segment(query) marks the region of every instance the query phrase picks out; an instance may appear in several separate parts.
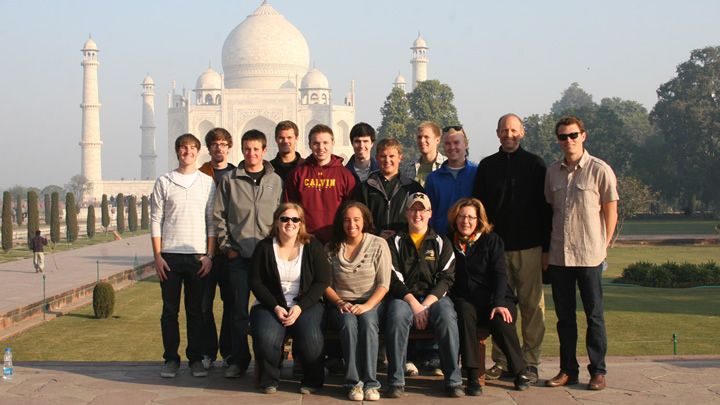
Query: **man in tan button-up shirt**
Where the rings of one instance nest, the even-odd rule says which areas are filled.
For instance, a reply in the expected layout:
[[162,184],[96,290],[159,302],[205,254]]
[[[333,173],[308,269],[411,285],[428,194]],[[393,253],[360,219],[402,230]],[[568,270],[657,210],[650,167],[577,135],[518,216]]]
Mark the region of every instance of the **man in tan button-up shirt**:
[[576,308],[576,284],[579,289],[588,323],[586,345],[590,362],[588,369],[591,376],[588,388],[592,390],[602,390],[605,386],[607,337],[605,328],[601,281],[601,274],[605,261],[607,249],[617,223],[617,181],[614,173],[607,163],[590,155],[583,147],[587,136],[584,125],[580,119],[570,116],[561,119],[556,125],[555,132],[564,157],[547,169],[545,184],[545,196],[553,211],[552,229],[547,269],[550,273],[555,310],[558,318],[557,327],[560,344],[560,371],[557,376],[547,381],[545,385],[553,387],[578,383],[579,366],[576,356],[577,335]]

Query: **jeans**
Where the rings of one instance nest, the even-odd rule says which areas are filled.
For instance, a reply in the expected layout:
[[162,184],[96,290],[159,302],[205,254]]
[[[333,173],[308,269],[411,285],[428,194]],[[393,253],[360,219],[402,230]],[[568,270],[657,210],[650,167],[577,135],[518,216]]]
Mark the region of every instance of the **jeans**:
[[358,385],[368,388],[380,388],[380,384],[377,378],[377,358],[378,354],[380,319],[383,313],[384,305],[382,301],[374,308],[358,316],[351,313],[342,313],[334,306],[328,308],[329,318],[333,324],[337,328],[342,347],[343,358],[346,366],[345,386],[349,388]]
[[163,304],[161,319],[161,329],[164,351],[163,358],[167,361],[181,362],[178,353],[180,338],[178,319],[181,293],[184,284],[184,303],[186,315],[187,331],[187,342],[186,355],[190,362],[200,361],[202,357],[201,351],[202,341],[202,322],[201,303],[205,279],[197,276],[201,265],[196,254],[179,254],[163,253],[162,257],[167,263],[171,271],[166,272],[167,279],[160,282]]
[[[202,354],[210,357],[213,361],[217,359],[218,349],[219,349],[221,357],[231,362],[232,348],[232,337],[234,302],[234,296],[232,287],[230,283],[228,260],[226,256],[222,255],[218,255],[213,260],[212,269],[208,275],[202,301],[203,327],[203,343]],[[216,292],[218,285],[220,290],[220,295],[223,305],[222,319],[219,340],[213,309]]]
[[301,363],[303,372],[301,385],[316,388],[321,388],[324,382],[323,348],[324,340],[323,329],[324,307],[318,303],[303,310],[294,324],[286,328],[279,321],[274,313],[261,305],[254,305],[251,310],[250,321],[253,339],[253,346],[260,387],[278,386],[283,352],[283,343],[287,334],[292,334],[294,351]]
[[[434,332],[439,345],[441,367],[445,377],[445,386],[458,386],[462,385],[459,363],[459,336],[457,316],[452,302],[446,295],[429,308],[429,317],[428,326],[432,328]],[[388,307],[386,325],[386,341],[388,356],[388,382],[390,386],[405,386],[404,371],[409,333],[413,323],[413,315],[411,307],[404,300],[391,298],[387,303]]]
[[557,328],[560,345],[560,367],[562,371],[571,376],[576,377],[579,373],[579,365],[577,360],[576,351],[578,333],[576,318],[576,283],[579,290],[587,321],[586,342],[586,347],[590,362],[588,369],[591,375],[606,374],[605,356],[607,351],[607,337],[604,319],[604,313],[603,296],[601,282],[601,265],[590,267],[568,267],[551,265],[549,269],[552,273],[552,291],[556,314],[558,319]]
[[243,258],[239,256],[228,261],[228,267],[230,283],[232,291],[234,306],[233,310],[232,345],[232,354],[228,362],[239,366],[241,370],[246,370],[250,362],[251,358],[248,341],[249,325],[250,318],[248,312],[250,290],[248,276],[250,270],[251,262],[250,258]]

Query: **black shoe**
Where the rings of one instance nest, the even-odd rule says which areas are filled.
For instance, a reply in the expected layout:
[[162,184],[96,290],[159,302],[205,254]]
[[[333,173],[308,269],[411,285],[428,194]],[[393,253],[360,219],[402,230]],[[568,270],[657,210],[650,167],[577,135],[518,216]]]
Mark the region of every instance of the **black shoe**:
[[445,391],[447,396],[453,398],[458,398],[463,397],[465,396],[465,392],[463,391],[462,386],[446,386]]
[[390,386],[387,390],[385,394],[386,398],[401,398],[405,396],[404,387],[405,386]]
[[517,390],[519,391],[523,391],[529,388],[530,386],[530,378],[523,373],[519,373],[521,374],[518,374],[514,381],[514,385]]
[[538,371],[537,367],[533,366],[528,366],[523,373],[530,381],[528,382],[532,385],[535,385],[538,381]]
[[469,383],[465,391],[466,395],[471,396],[480,396],[483,394],[483,390],[481,385],[477,383]]
[[486,380],[496,380],[500,378],[505,371],[500,365],[496,363],[490,369],[486,370],[485,377]]

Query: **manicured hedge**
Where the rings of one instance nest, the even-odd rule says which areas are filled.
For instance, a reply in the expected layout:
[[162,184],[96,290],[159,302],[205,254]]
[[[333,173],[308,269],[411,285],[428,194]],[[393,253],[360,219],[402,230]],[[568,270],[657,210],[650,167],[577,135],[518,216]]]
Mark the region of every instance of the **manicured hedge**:
[[712,261],[700,264],[668,262],[661,264],[656,264],[645,262],[638,262],[630,265],[624,269],[621,277],[614,280],[617,283],[627,283],[650,287],[669,288],[681,288],[716,285],[720,285],[720,266]]

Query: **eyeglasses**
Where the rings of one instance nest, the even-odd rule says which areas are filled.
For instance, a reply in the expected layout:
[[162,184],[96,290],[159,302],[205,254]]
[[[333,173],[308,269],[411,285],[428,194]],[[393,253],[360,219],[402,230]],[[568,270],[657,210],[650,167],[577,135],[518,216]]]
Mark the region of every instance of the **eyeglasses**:
[[462,221],[466,220],[473,221],[477,220],[477,216],[463,215],[459,215],[457,218]]
[[461,131],[463,130],[463,126],[461,125],[453,125],[451,126],[447,126],[443,128],[443,132],[449,132],[451,129],[455,131]]
[[209,146],[212,148],[225,148],[229,147],[229,144],[227,143],[213,143]]
[[301,220],[301,218],[297,217],[292,217],[282,216],[278,219],[283,223],[288,223],[286,222],[291,221],[294,223],[299,223]]
[[581,132],[572,132],[574,133],[562,134],[557,134],[557,139],[560,141],[567,141],[568,139],[569,138],[573,140],[577,139],[579,137],[580,133]]

